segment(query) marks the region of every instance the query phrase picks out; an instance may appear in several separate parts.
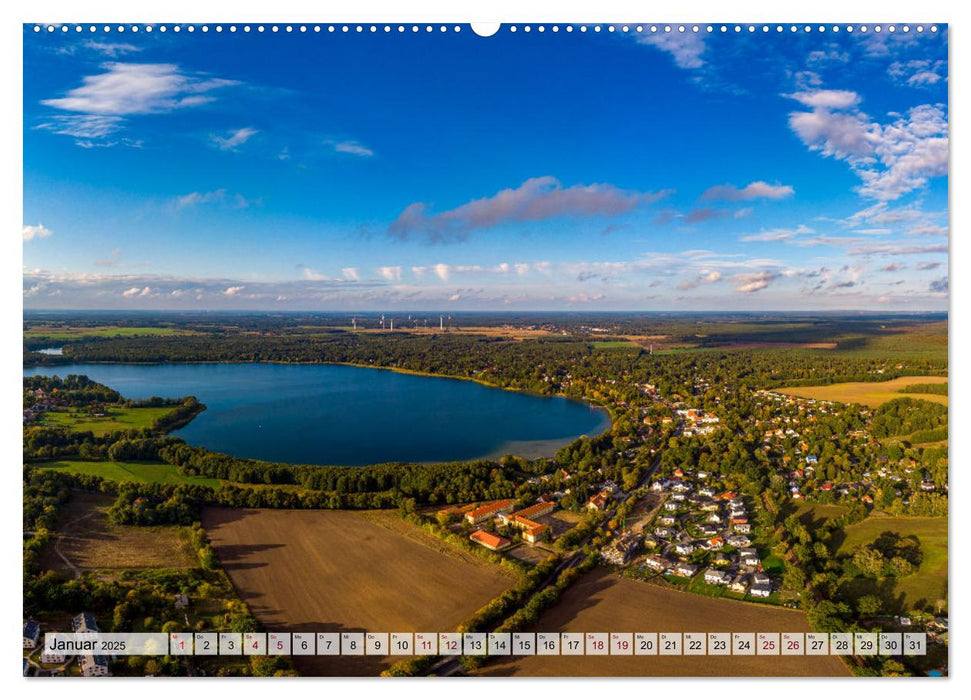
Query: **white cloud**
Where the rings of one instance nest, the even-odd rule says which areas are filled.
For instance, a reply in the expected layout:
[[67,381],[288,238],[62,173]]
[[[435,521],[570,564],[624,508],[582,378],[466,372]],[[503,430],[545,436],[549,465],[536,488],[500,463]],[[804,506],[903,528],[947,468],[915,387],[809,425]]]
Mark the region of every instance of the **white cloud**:
[[705,191],[700,198],[705,201],[719,200],[734,201],[749,201],[759,199],[779,200],[792,196],[795,190],[791,185],[771,184],[764,181],[755,181],[741,188],[730,184],[714,186]]
[[140,47],[127,43],[114,43],[91,40],[83,42],[83,47],[90,50],[111,58],[115,58],[121,55],[138,52],[142,50]]
[[733,277],[734,286],[737,291],[745,293],[752,293],[764,289],[780,277],[780,273],[769,271],[763,271],[754,273],[742,273],[738,274]]
[[794,112],[790,114],[789,121],[790,127],[810,149],[838,159],[862,162],[872,158],[874,151],[874,143],[875,137],[872,126],[859,114],[833,112],[823,108],[818,108],[811,112]]
[[208,94],[219,88],[238,85],[239,81],[183,73],[178,65],[170,64],[138,64],[114,62],[102,65],[106,72],[84,77],[81,86],[70,90],[62,97],[43,100],[42,104],[61,110],[86,114],[124,116],[163,113],[207,103],[215,98]]
[[240,146],[247,142],[251,137],[259,133],[259,130],[249,127],[245,127],[231,131],[225,137],[212,134],[210,137],[212,144],[220,150],[229,151],[235,151]]
[[127,298],[140,297],[149,297],[153,295],[153,291],[151,287],[145,286],[141,288],[137,287],[133,287],[123,292],[123,296]]
[[226,296],[235,296],[245,289],[245,286],[240,285],[238,286],[231,286],[225,289],[222,293]]
[[439,263],[433,266],[432,269],[436,276],[443,281],[448,281],[450,274],[450,269],[449,265]]
[[193,192],[180,196],[175,199],[175,205],[177,209],[181,209],[198,205],[224,201],[226,194],[225,188],[207,192]]
[[852,255],[880,255],[895,256],[925,254],[936,253],[948,253],[948,244],[909,245],[899,244],[875,244],[873,245],[862,245],[852,248],[848,252]]
[[[116,145],[104,139],[124,128],[126,119],[135,115],[161,114],[209,103],[215,99],[212,93],[219,89],[239,85],[239,81],[183,72],[179,66],[172,64],[144,64],[117,62],[101,64],[103,72],[83,77],[81,85],[66,92],[63,96],[42,100],[40,104],[72,114],[55,116],[36,128],[49,130],[55,133],[75,137],[77,145],[85,147]],[[126,45],[113,45],[103,44],[102,51],[123,52]],[[132,146],[140,146],[140,140],[130,140],[123,143]]]
[[844,90],[815,89],[786,95],[808,107],[840,110],[856,106],[860,101],[860,96],[854,91]]
[[850,59],[849,53],[840,49],[837,44],[831,44],[823,49],[811,51],[807,57],[807,64],[815,66],[819,66],[836,63],[847,63]]
[[56,134],[70,136],[84,142],[103,139],[122,130],[123,126],[123,118],[115,116],[93,115],[54,115],[50,121],[39,124],[36,129],[47,130]]
[[357,268],[351,267],[343,267],[342,270],[342,274],[344,278],[353,281],[359,281],[360,279],[359,272]]
[[880,200],[894,200],[907,193],[924,186],[930,177],[943,176],[948,172],[948,128],[947,119],[942,106],[922,105],[912,108],[906,115],[880,128],[875,151],[882,167],[860,170],[859,175],[864,179],[864,185],[857,190],[863,195]]
[[424,238],[427,243],[446,243],[464,239],[471,230],[518,222],[547,220],[569,216],[615,216],[630,212],[639,206],[651,203],[667,195],[668,191],[655,193],[624,190],[609,184],[578,185],[563,187],[559,180],[551,176],[542,176],[528,180],[518,187],[503,190],[489,197],[473,200],[453,209],[436,214],[428,214],[426,203],[416,202],[406,207],[389,228],[390,235],[403,239],[414,236]]
[[36,225],[23,225],[22,230],[23,242],[31,241],[35,239],[40,239],[47,238],[53,235],[53,232],[39,223]]
[[303,265],[296,266],[301,270],[302,277],[307,280],[314,281],[325,281],[329,279],[328,277],[320,273],[316,270]]
[[401,266],[384,266],[377,269],[381,277],[390,282],[400,282],[401,278],[402,270]]
[[795,228],[776,228],[742,236],[740,240],[744,242],[787,242],[800,235],[806,235],[814,233],[814,229],[801,224]]
[[790,127],[811,150],[820,152],[824,156],[846,161],[863,183],[856,190],[861,195],[882,201],[896,200],[907,193],[925,186],[929,178],[946,175],[948,167],[948,125],[943,105],[921,105],[910,109],[905,116],[898,115],[894,122],[879,124],[856,108],[859,99],[855,92],[832,90],[817,90],[788,96],[814,109],[810,112],[791,112],[789,119]]
[[946,62],[942,60],[932,61],[928,59],[912,60],[904,62],[898,61],[891,63],[887,71],[889,76],[897,82],[906,84],[912,87],[922,87],[935,85],[942,80],[947,80],[946,72],[947,68]]
[[702,57],[706,48],[703,35],[699,33],[660,32],[638,36],[638,42],[653,46],[671,55],[676,65],[681,68],[688,69],[694,69],[701,68],[705,63]]
[[334,143],[334,149],[336,152],[350,154],[362,157],[369,157],[374,156],[374,151],[356,141],[350,140]]
[[925,225],[919,225],[911,228],[907,230],[907,234],[913,236],[948,236],[949,232],[947,226]]
[[683,290],[693,289],[702,285],[711,284],[718,282],[722,279],[722,273],[717,270],[706,271],[704,269],[699,275],[693,278],[683,280],[678,287]]

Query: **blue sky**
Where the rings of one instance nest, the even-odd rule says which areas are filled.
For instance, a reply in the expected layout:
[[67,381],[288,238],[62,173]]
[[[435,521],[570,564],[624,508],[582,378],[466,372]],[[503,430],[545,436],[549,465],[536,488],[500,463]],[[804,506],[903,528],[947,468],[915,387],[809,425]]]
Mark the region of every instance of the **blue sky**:
[[24,29],[24,305],[33,309],[522,310],[563,309],[666,310],[946,310],[948,299],[947,244],[947,31],[910,33],[643,33],[518,30],[483,39],[470,32],[256,33],[40,32]]

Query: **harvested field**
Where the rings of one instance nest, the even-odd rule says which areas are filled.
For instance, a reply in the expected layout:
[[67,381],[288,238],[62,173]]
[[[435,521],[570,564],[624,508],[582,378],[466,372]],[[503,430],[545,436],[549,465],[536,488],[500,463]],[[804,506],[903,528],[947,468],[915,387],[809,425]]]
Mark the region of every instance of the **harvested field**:
[[108,522],[106,512],[115,499],[101,494],[73,493],[70,500],[61,510],[53,539],[42,554],[41,567],[71,573],[94,570],[112,570],[161,567],[168,568],[192,567],[198,564],[183,528],[178,526],[162,526],[146,527],[115,525]]
[[781,393],[805,398],[846,403],[857,403],[875,408],[891,400],[907,397],[935,402],[947,406],[948,396],[942,395],[917,393],[913,394],[902,393],[901,389],[916,384],[928,384],[947,383],[948,377],[922,376],[904,376],[889,381],[873,382],[851,382],[834,384],[823,386],[809,386],[781,388],[776,390]]
[[[602,569],[595,569],[567,590],[560,602],[548,609],[528,631],[617,632],[760,632],[811,631],[804,615],[797,611],[695,595],[619,577]],[[848,668],[837,657],[753,656],[608,656],[604,657],[535,656],[517,658],[484,666],[478,674],[492,676],[849,676]]]
[[[448,546],[388,512],[304,511],[205,508],[202,522],[238,594],[268,630],[328,632],[351,631],[407,632],[452,630],[484,604],[516,582],[513,576],[462,551]],[[318,657],[293,657],[301,673],[308,675],[345,676],[376,675],[393,660],[375,657]]]

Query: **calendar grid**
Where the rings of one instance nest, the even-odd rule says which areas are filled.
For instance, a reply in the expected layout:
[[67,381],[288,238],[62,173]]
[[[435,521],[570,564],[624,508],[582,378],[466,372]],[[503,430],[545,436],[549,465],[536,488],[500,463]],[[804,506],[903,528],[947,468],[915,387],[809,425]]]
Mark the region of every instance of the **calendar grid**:
[[206,656],[449,656],[710,656],[876,656],[923,656],[927,650],[926,632],[890,632],[825,633],[819,632],[514,632],[361,632],[209,632],[160,634],[156,633],[46,633],[45,644],[47,651],[79,654]]

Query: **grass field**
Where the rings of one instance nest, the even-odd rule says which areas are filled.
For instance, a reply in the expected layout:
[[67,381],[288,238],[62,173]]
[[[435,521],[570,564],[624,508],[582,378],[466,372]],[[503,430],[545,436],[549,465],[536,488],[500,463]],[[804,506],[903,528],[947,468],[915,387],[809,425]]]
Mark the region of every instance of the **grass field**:
[[[267,629],[290,631],[450,631],[488,601],[516,582],[512,576],[466,552],[450,547],[390,513],[376,512],[265,510],[205,508],[202,521],[237,592]],[[301,672],[307,675],[376,675],[392,661],[376,657],[317,657],[294,657]]]
[[156,336],[169,336],[193,334],[193,331],[168,327],[91,326],[48,326],[36,325],[24,330],[24,339],[30,339],[42,337],[57,341],[69,341],[87,337],[94,338],[127,337]]
[[947,600],[948,564],[948,523],[946,518],[871,516],[862,521],[849,526],[845,529],[836,554],[849,556],[857,546],[873,542],[883,532],[894,532],[904,537],[914,535],[918,538],[923,554],[923,559],[917,572],[901,579],[859,579],[854,583],[853,592],[859,595],[874,593],[892,597],[903,611],[925,605],[934,607],[938,600]]
[[103,462],[72,460],[61,460],[52,462],[36,463],[35,467],[76,474],[95,475],[111,481],[124,482],[172,484],[194,484],[219,488],[221,482],[217,479],[202,477],[185,476],[179,473],[175,466],[163,463],[149,462]]
[[624,349],[638,347],[637,344],[630,340],[605,340],[601,341],[595,341],[590,344],[593,349],[607,350],[614,349]]
[[947,396],[928,394],[909,394],[901,393],[901,389],[909,385],[920,383],[927,384],[948,382],[947,377],[905,376],[882,382],[853,382],[833,384],[825,386],[790,387],[777,389],[778,392],[805,398],[846,403],[858,403],[872,407],[876,407],[894,399],[908,397],[930,401],[947,405]]
[[[811,631],[804,615],[799,611],[691,594],[617,576],[602,569],[595,569],[569,588],[558,603],[546,611],[528,631],[619,632],[706,632]],[[477,673],[490,676],[848,676],[848,669],[837,657],[755,656],[662,656],[541,656],[519,657],[485,666]]]
[[144,527],[112,525],[104,515],[115,499],[102,494],[74,493],[61,510],[55,530],[56,536],[41,555],[41,567],[72,573],[77,569],[84,571],[95,570],[113,570],[162,567],[169,568],[184,568],[198,565],[184,528],[177,526]]
[[105,417],[96,417],[84,412],[78,412],[60,409],[43,413],[42,425],[58,426],[65,427],[75,432],[91,431],[97,438],[113,432],[149,428],[155,420],[173,411],[174,407],[155,407],[127,408],[111,407],[107,409]]

